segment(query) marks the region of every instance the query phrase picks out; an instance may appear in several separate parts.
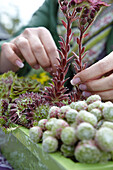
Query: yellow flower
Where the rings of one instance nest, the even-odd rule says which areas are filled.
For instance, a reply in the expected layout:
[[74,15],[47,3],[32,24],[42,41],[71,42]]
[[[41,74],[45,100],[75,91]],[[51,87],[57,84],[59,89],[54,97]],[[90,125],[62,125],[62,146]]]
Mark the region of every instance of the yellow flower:
[[31,77],[31,78],[36,80],[42,84],[45,84],[48,80],[49,82],[50,78],[47,74],[46,72],[43,72],[39,74],[39,77],[37,77],[37,74],[35,74],[32,76]]

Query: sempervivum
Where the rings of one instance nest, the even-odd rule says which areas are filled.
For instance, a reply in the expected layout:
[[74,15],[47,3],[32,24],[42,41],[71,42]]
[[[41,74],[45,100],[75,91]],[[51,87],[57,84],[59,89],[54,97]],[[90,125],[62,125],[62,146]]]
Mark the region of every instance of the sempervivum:
[[5,99],[0,99],[0,126],[8,128],[6,127],[10,127],[9,126],[11,122],[8,117],[8,108],[9,102],[7,98],[7,100]]
[[55,137],[49,136],[43,140],[42,145],[43,151],[46,152],[51,153],[56,151],[58,147],[58,141]]
[[77,110],[78,111],[83,110],[87,110],[87,106],[88,108],[86,101],[78,101],[76,102],[72,102],[70,105],[71,108]]
[[90,104],[96,101],[101,101],[101,97],[98,95],[92,95],[88,97],[86,101],[87,104]]
[[76,131],[78,139],[83,140],[88,140],[92,139],[95,135],[95,130],[93,126],[89,123],[85,122],[82,123],[77,126],[77,130]]
[[60,149],[64,156],[66,157],[70,157],[74,156],[74,154],[75,146],[71,145],[68,145],[62,144]]
[[108,121],[112,121],[113,123],[113,106],[108,106],[104,108],[103,111],[103,115],[104,119]]
[[94,141],[92,140],[89,141],[85,140],[87,141],[82,141],[78,143],[77,147],[75,149],[75,153],[74,153],[76,160],[77,160],[82,163],[98,163],[100,160],[101,156],[101,152],[96,146]]
[[110,128],[106,127],[102,127],[98,130],[97,130],[95,138],[96,143],[101,150],[104,151],[109,152],[113,151],[113,130]]
[[30,78],[21,78],[23,77],[19,78],[18,77],[14,79],[13,84],[11,90],[11,91],[10,97],[13,99],[17,98],[17,96],[18,98],[20,94],[24,94],[26,92],[39,92],[41,90],[42,86],[37,80],[34,80]]
[[10,96],[11,87],[13,82],[14,76],[15,78],[15,73],[14,73],[10,71],[6,73],[4,73],[4,74],[0,76],[0,98],[5,99],[9,99],[9,94]]
[[[11,103],[9,109],[9,113],[11,121],[16,123],[22,125],[28,128],[32,127],[34,122],[34,125],[36,125],[36,122],[40,120],[42,118],[47,118],[47,107],[45,104],[45,109],[46,111],[44,112],[44,105],[45,103],[43,102],[45,102],[42,98],[38,93],[32,93],[34,92],[28,93],[26,92],[25,94],[19,95],[19,98],[14,100],[14,103]],[[41,111],[40,113],[40,109],[42,112],[43,111],[43,114]],[[42,107],[43,109],[43,110],[42,110]]]
[[56,120],[53,125],[51,129],[54,136],[59,139],[61,138],[61,133],[64,128],[69,126],[67,122],[65,120],[61,119],[56,119]]
[[77,124],[79,124],[83,122],[87,122],[93,125],[94,126],[96,126],[97,122],[97,120],[96,116],[95,116],[89,112],[85,110],[82,110],[77,114],[76,119]]
[[70,127],[66,127],[62,130],[61,134],[61,138],[62,142],[66,145],[74,145],[77,140],[76,132],[74,128]]
[[30,139],[36,143],[37,143],[41,140],[42,136],[43,133],[41,128],[37,126],[33,126],[35,127],[30,128],[29,133]]

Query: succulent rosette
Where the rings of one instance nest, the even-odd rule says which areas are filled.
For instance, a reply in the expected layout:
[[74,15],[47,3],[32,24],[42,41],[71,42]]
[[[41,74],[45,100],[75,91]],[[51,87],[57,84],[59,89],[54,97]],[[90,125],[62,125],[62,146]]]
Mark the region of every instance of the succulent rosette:
[[76,130],[76,134],[78,138],[78,139],[83,140],[88,140],[93,139],[95,135],[95,131],[96,131],[94,127],[89,123],[85,122],[82,123],[78,125]]
[[61,119],[57,119],[54,123],[51,130],[54,136],[59,139],[61,138],[61,133],[64,128],[69,126],[69,125],[65,120]]
[[51,153],[56,151],[58,147],[58,140],[54,137],[50,136],[46,138],[45,138],[42,143],[42,147],[44,152],[46,152]]
[[85,110],[81,110],[76,117],[76,121],[78,125],[79,124],[83,122],[87,122],[94,126],[96,126],[97,122],[97,120],[96,116],[95,116],[89,112]]
[[62,144],[60,149],[63,155],[63,156],[68,157],[73,157],[74,155],[75,146],[71,145],[68,145]]
[[88,105],[88,109],[89,113],[92,109],[98,108],[97,109],[103,110],[104,106],[104,104],[100,101],[96,101]]
[[33,142],[37,143],[41,140],[42,136],[43,133],[41,128],[37,126],[33,126],[35,127],[30,128],[29,133],[30,138]]
[[102,118],[102,113],[100,109],[94,108],[96,109],[93,109],[89,112],[95,115],[98,121]]
[[101,156],[101,152],[97,147],[95,144],[96,143],[92,140],[88,141],[85,141],[79,142],[75,149],[74,155],[75,155],[76,160],[80,162],[81,163],[86,163],[91,164],[98,163],[100,160]]
[[59,109],[61,110],[58,114],[58,118],[60,119],[64,119],[67,112],[71,109],[70,106],[63,106]]
[[105,127],[101,127],[100,129],[96,131],[95,140],[98,147],[103,151],[109,152],[113,151],[113,130],[111,128]]
[[44,132],[46,129],[46,124],[48,120],[46,119],[41,119],[40,121],[39,119],[38,126],[41,127],[41,128]]
[[107,106],[109,107],[105,107],[103,110],[103,115],[105,119],[105,120],[112,121],[113,121],[113,106]]
[[77,139],[76,132],[74,128],[70,127],[66,127],[62,130],[61,134],[61,138],[62,142],[66,145],[74,145],[76,143]]
[[52,136],[54,137],[52,131],[47,130],[43,132],[42,140],[45,140],[47,137]]
[[54,125],[57,120],[56,118],[51,118],[46,122],[46,126],[45,124],[47,130],[51,130],[53,125]]
[[86,102],[88,105],[96,101],[101,101],[101,97],[100,96],[95,94],[96,95],[93,95],[89,96],[86,100]]
[[102,125],[102,127],[107,127],[112,129],[113,131],[113,122],[105,121],[104,121]]
[[78,102],[74,102],[70,104],[70,106],[73,110],[74,109],[78,111],[83,110],[87,110],[87,106],[88,108],[86,101],[76,101]]
[[67,121],[67,122],[72,123],[74,123],[76,119],[76,117],[78,113],[77,111],[73,109],[69,109],[66,113],[65,117]]
[[60,108],[56,106],[52,106],[49,110],[48,119],[51,118],[57,118],[58,117],[58,113],[62,112],[61,111],[61,109]]

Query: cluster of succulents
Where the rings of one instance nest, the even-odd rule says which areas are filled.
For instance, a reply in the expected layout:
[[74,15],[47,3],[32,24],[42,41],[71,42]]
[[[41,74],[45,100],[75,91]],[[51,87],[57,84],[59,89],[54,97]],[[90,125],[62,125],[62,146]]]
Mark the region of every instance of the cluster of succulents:
[[60,107],[56,106],[52,106],[49,110],[47,119],[41,119],[36,126],[32,127],[29,131],[29,135],[32,141],[36,143],[42,142],[42,148],[44,152],[52,153],[60,150],[61,154],[75,161],[83,163],[104,163],[113,159],[113,142],[112,144],[113,138],[113,102],[102,102],[99,95],[92,95],[85,100],[81,101],[72,102],[71,104]]
[[[51,86],[43,87],[37,80],[33,80],[29,78],[18,77],[15,73],[11,72],[6,73],[0,76],[0,127],[7,128],[15,128],[15,124],[18,124],[20,126],[25,126],[26,128],[30,128],[29,133],[30,139],[36,143],[42,142],[42,147],[44,151],[49,153],[58,151],[59,149],[63,155],[75,161],[83,163],[93,163],[106,162],[113,159],[113,143],[112,145],[113,137],[113,103],[109,102],[103,103],[99,95],[93,95],[81,101],[82,98],[81,93],[79,86],[76,86],[76,91],[68,94],[67,92],[68,88],[64,85],[69,78],[65,78],[71,62],[74,58],[75,63],[74,64],[75,72],[80,72],[86,68],[86,63],[81,62],[85,56],[86,56],[87,52],[82,44],[83,39],[87,36],[86,32],[89,27],[93,22],[101,7],[104,6],[108,6],[108,4],[104,2],[95,0],[69,0],[71,1],[63,0],[58,0],[61,9],[66,19],[67,23],[62,20],[62,23],[67,31],[65,39],[61,36],[60,37],[61,41],[59,42],[60,46],[58,50],[60,57],[57,62],[59,63],[56,67],[56,71],[53,75],[52,83],[48,84]],[[68,54],[70,50],[70,43],[73,37],[71,26],[74,21],[78,21],[78,27],[80,32],[80,36],[75,38],[78,45],[78,51],[77,55],[73,50],[71,58]]]
[[37,125],[37,123],[40,119],[47,118],[48,114],[49,107],[50,107],[48,103],[37,93],[32,92],[30,93],[26,92],[26,93],[19,95],[20,96],[13,101],[14,102],[9,102],[8,100],[4,99],[0,99],[0,125],[2,125],[4,127],[9,128],[12,124],[12,123],[24,126],[24,127],[29,128],[35,125]]
[[6,73],[5,73],[0,76],[0,126],[3,127],[8,128],[13,126],[13,124],[18,124],[24,126],[28,128],[32,127],[32,126],[37,124],[38,120],[42,119],[43,118],[47,118],[47,112],[49,108],[49,105],[42,96],[41,90],[42,92],[44,88],[37,80],[33,80],[29,78],[18,77],[14,72],[10,71]]
[[18,98],[20,94],[23,94],[27,92],[36,92],[40,93],[43,89],[44,87],[36,80],[30,79],[32,78],[18,77],[13,71],[9,71],[5,73],[0,76],[0,99],[7,99],[11,100],[12,99]]

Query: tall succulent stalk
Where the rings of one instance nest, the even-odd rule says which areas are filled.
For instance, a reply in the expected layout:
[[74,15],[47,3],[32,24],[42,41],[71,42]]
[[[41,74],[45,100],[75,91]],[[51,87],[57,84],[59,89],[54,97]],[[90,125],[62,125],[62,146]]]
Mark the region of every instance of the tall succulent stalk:
[[[74,57],[74,66],[76,73],[80,72],[86,68],[87,63],[83,63],[83,58],[86,56],[87,52],[82,44],[83,40],[87,35],[87,33],[86,32],[95,19],[99,11],[102,6],[108,6],[108,4],[99,0],[69,0],[59,0],[60,9],[61,9],[66,19],[66,23],[63,19],[62,23],[66,30],[66,35],[65,40],[61,35],[60,37],[61,41],[59,42],[60,46],[60,50],[58,50],[60,55],[59,64],[60,65],[56,66],[57,70],[53,75],[53,79],[52,80],[54,84],[50,84],[51,87],[46,87],[47,91],[44,96],[49,102],[59,105],[60,105],[64,104],[60,101],[66,100],[71,101],[75,100],[79,100],[81,97],[81,92],[77,85],[76,87],[76,93],[72,93],[71,95],[65,94],[64,93],[68,90],[66,89],[68,88],[64,87],[64,83],[70,78],[65,79],[66,74],[68,71],[69,67],[69,63]],[[76,38],[76,39],[78,46],[78,53],[77,55],[74,51],[72,57],[68,58],[68,54],[70,50],[70,42],[73,37],[72,28],[71,30],[72,23],[76,21],[77,20],[78,22],[78,27],[80,32],[79,37]]]

